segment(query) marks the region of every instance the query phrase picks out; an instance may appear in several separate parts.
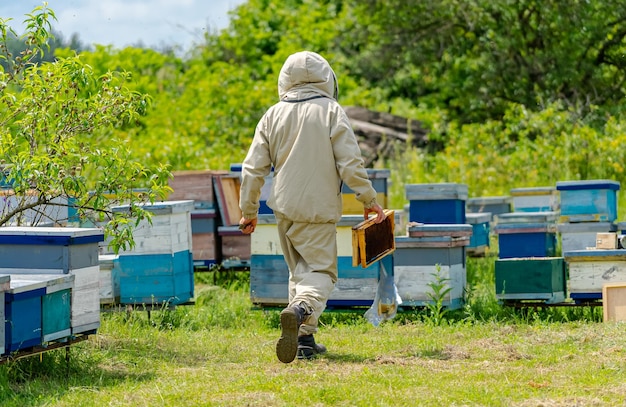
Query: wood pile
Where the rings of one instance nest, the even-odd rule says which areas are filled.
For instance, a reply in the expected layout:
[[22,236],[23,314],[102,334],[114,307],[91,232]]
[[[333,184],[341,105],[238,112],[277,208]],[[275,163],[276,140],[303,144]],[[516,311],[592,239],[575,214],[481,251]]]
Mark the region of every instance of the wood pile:
[[420,121],[383,112],[378,112],[356,106],[350,106],[344,108],[350,120],[360,145],[366,167],[371,167],[373,163],[380,159],[385,159],[391,157],[395,151],[403,152],[408,145],[420,148],[438,148],[429,142],[427,130],[422,127]]

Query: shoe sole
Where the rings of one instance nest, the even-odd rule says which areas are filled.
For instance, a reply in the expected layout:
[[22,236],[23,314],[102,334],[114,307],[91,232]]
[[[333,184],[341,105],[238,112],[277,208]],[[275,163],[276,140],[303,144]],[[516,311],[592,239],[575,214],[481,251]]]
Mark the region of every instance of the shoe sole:
[[296,312],[291,309],[285,309],[280,313],[281,335],[276,345],[276,354],[279,360],[284,363],[291,363],[296,357],[298,346],[298,329],[299,329]]

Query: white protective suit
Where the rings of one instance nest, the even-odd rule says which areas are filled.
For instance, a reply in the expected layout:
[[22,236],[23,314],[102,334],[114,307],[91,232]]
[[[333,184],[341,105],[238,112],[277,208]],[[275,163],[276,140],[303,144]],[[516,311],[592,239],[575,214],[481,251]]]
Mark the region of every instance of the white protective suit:
[[289,304],[302,303],[311,314],[300,329],[302,335],[316,333],[318,320],[337,281],[337,259],[336,226],[342,215],[342,201],[341,186],[344,181],[355,193],[356,197],[367,209],[376,203],[376,195],[363,164],[360,149],[346,113],[337,102],[338,85],[335,75],[328,62],[321,55],[304,50],[288,57],[279,74],[278,89],[280,101],[268,109],[257,125],[253,141],[242,166],[242,180],[240,192],[240,207],[245,218],[257,218],[261,188],[273,165],[274,176],[267,204],[274,212],[283,252],[290,271],[289,288]]

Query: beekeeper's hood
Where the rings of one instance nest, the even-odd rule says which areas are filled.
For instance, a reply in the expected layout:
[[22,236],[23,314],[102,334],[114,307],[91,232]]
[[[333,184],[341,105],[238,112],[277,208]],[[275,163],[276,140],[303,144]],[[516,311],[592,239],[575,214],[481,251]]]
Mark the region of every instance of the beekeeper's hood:
[[280,71],[278,82],[278,91],[280,100],[287,101],[299,101],[316,97],[323,96],[337,100],[338,94],[338,86],[336,77],[329,63],[320,55],[314,52],[307,51],[303,51],[292,54],[288,57]]

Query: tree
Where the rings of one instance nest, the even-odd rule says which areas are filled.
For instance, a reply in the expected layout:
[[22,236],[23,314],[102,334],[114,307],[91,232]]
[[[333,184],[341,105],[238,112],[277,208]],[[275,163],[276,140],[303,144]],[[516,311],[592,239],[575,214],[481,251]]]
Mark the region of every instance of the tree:
[[[132,227],[151,215],[142,209],[142,203],[163,198],[169,189],[167,182],[171,174],[165,165],[147,166],[132,158],[128,141],[116,136],[121,128],[132,127],[148,107],[150,99],[145,95],[128,89],[129,75],[123,71],[109,72],[98,75],[76,55],[60,58],[53,62],[33,63],[35,57],[43,55],[51,39],[50,20],[55,18],[53,11],[45,3],[26,16],[26,33],[19,37],[27,46],[17,56],[8,52],[7,43],[11,35],[18,36],[7,24],[8,20],[0,20],[0,56],[8,66],[0,74],[0,165],[3,171],[4,203],[0,212],[0,225],[17,224],[41,224],[47,222],[64,225],[73,220],[88,221],[105,224],[105,233],[115,251],[133,245]],[[130,204],[130,210],[113,213],[111,208],[118,203]]]
[[511,103],[524,105],[536,111],[558,100],[587,114],[595,106],[601,105],[613,112],[621,109],[626,92],[626,63],[623,57],[626,40],[626,3],[620,0],[567,2],[527,0],[455,0],[408,2],[401,0],[348,1],[354,8],[356,17],[340,40],[342,49],[354,62],[354,74],[364,79],[373,86],[387,89],[389,98],[402,97],[419,103],[448,108],[453,117],[466,122],[477,122],[492,118],[500,119]]

